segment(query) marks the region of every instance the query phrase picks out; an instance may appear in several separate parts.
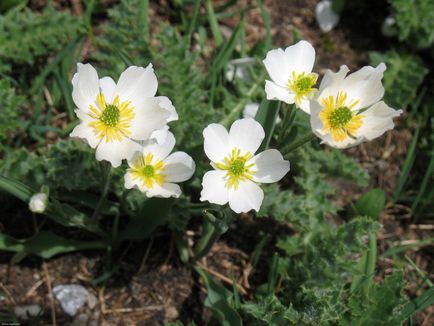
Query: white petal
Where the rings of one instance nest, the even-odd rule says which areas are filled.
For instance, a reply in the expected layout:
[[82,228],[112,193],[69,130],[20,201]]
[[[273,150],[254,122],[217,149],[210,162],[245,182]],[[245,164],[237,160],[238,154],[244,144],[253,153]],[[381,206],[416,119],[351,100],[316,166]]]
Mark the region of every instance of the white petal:
[[289,64],[291,73],[294,71],[298,74],[302,72],[309,73],[311,72],[315,61],[315,50],[311,44],[305,40],[301,40],[296,44],[285,49],[285,55],[286,59]]
[[162,185],[154,185],[152,189],[147,189],[146,194],[147,197],[158,197],[167,198],[172,197],[179,198],[182,193],[181,189],[178,184],[170,183],[165,183]]
[[218,124],[210,124],[205,128],[203,132],[204,140],[204,150],[207,156],[211,161],[216,162],[222,161],[230,152],[229,141],[229,136],[227,130],[222,125]]
[[357,135],[365,138],[371,140],[379,137],[387,131],[394,128],[393,118],[398,116],[404,111],[400,110],[395,110],[386,105],[382,100],[362,113],[364,117],[362,125],[358,131]]
[[254,162],[256,166],[255,168],[256,172],[253,176],[253,181],[263,183],[271,183],[276,182],[283,178],[287,174],[289,170],[289,161],[284,160],[283,157],[279,151],[275,149],[269,149],[257,155],[250,161],[247,163]]
[[332,6],[332,2],[328,0],[323,0],[318,3],[315,8],[316,18],[322,32],[328,32],[332,30],[337,24],[339,21],[339,15],[333,11]]
[[208,201],[215,204],[222,205],[226,204],[228,201],[229,192],[226,186],[225,175],[227,174],[223,171],[214,170],[212,171],[208,171],[204,176],[202,181],[202,185],[203,189],[202,188],[200,200],[203,201]]
[[265,90],[266,94],[268,100],[279,100],[289,104],[293,104],[295,101],[295,94],[292,92],[287,88],[278,85],[271,81],[266,80],[265,86]]
[[101,92],[104,96],[106,103],[112,103],[114,96],[114,92],[116,87],[116,83],[114,81],[111,77],[104,77],[99,80],[99,83]]
[[106,142],[104,138],[99,144],[96,151],[96,158],[98,161],[105,160],[110,162],[113,167],[119,167],[123,159],[127,159],[130,160],[134,154],[142,149],[140,145],[126,137],[125,137],[120,141],[116,141]]
[[134,180],[130,172],[127,172],[124,176],[124,185],[126,189],[131,189],[138,185],[138,184],[137,180]]
[[119,79],[116,87],[115,94],[119,96],[122,101],[131,100],[136,107],[136,101],[139,101],[144,98],[151,97],[155,96],[158,86],[158,82],[151,63],[145,68],[141,67],[133,66],[128,67],[121,75]]
[[268,51],[267,55],[263,62],[268,73],[270,77],[277,85],[284,86],[286,85],[292,73],[291,66],[287,59],[283,50],[279,48],[280,49],[275,49]]
[[310,114],[310,106],[311,100],[310,100],[307,98],[303,97],[303,99],[302,97],[298,106],[299,108],[308,114]]
[[74,102],[77,107],[85,112],[89,112],[90,105],[94,104],[96,99],[99,92],[99,82],[98,75],[95,69],[89,64],[85,64],[77,63],[77,73],[73,77],[72,81],[73,87],[72,97]]
[[253,209],[258,212],[261,206],[264,196],[262,189],[252,181],[248,180],[240,183],[237,189],[232,188],[229,192],[229,205],[232,210],[237,213],[245,212],[245,213]]
[[190,179],[194,172],[195,168],[195,164],[193,160],[189,155],[184,152],[175,152],[168,156],[164,161],[165,165],[164,170],[164,174],[166,174],[166,180],[169,182],[182,182]]
[[159,144],[160,144],[164,143],[166,139],[169,132],[169,127],[170,126],[166,125],[161,128],[152,132],[150,138],[154,140]]
[[261,144],[265,136],[264,130],[260,123],[255,120],[250,118],[236,120],[232,125],[229,132],[229,139],[230,147],[232,150],[235,146],[241,150],[241,154],[248,152],[254,154],[257,150]]
[[169,98],[165,96],[159,96],[155,98],[159,101],[160,108],[161,107],[165,109],[171,113],[167,119],[167,122],[175,121],[179,118],[175,108]]
[[363,67],[358,71],[347,76],[342,83],[342,90],[347,92],[349,99],[353,99],[360,100],[359,104],[354,108],[355,110],[368,107],[377,102],[384,96],[384,88],[381,81],[383,77],[383,74],[386,68],[383,62],[375,68],[368,66]]
[[155,142],[149,143],[143,147],[142,153],[145,155],[148,153],[152,153],[154,155],[154,159],[157,160],[165,160],[173,149],[175,145],[176,141],[175,137],[174,136],[171,132],[167,132],[167,135],[163,143],[160,144]]
[[258,111],[259,107],[259,103],[247,103],[245,107],[243,113],[243,117],[246,118],[252,118],[254,119]]
[[75,111],[77,115],[80,119],[80,124],[76,126],[70,134],[70,137],[78,138],[86,140],[89,145],[93,148],[94,148],[99,144],[100,140],[100,139],[96,137],[93,128],[89,127],[89,123],[93,121],[93,119],[88,115],[82,111],[80,110],[75,110]]
[[329,68],[322,79],[319,89],[319,93],[320,93],[326,88],[332,85],[338,85],[342,82],[349,71],[349,69],[346,65],[342,65],[337,73],[332,72]]
[[170,112],[160,106],[160,101],[156,98],[143,98],[137,102],[134,110],[135,116],[131,123],[131,138],[137,140],[145,140],[150,137],[153,131],[163,128],[167,122],[167,120],[170,116]]

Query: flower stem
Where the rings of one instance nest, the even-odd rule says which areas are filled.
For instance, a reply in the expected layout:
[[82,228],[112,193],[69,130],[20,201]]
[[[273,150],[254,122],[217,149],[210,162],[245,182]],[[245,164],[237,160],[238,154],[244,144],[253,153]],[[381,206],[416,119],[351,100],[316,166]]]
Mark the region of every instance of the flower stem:
[[282,149],[282,153],[285,157],[287,155],[299,147],[311,141],[316,137],[314,133],[310,132],[292,143],[286,147]]
[[220,236],[226,232],[233,218],[231,213],[225,212],[221,212],[220,217],[215,216],[210,212],[205,210],[203,211],[204,219],[203,230],[203,234],[194,250],[193,262],[198,261],[208,253],[214,244],[220,237]]
[[283,107],[284,111],[284,115],[281,127],[280,133],[278,138],[279,140],[280,145],[284,142],[291,130],[291,128],[295,118],[297,110],[295,106],[296,105],[284,105]]
[[111,167],[110,163],[106,162],[101,162],[101,163],[102,185],[100,198],[95,208],[92,218],[97,218],[100,214],[100,212],[105,201],[108,193],[109,185],[110,184],[112,167]]

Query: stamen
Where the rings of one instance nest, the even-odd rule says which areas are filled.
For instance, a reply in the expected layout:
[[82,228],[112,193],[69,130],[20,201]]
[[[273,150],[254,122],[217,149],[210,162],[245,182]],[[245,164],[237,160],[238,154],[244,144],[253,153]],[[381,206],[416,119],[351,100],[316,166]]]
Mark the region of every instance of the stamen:
[[321,103],[323,108],[319,115],[320,119],[323,123],[323,131],[330,133],[334,141],[343,141],[349,137],[353,137],[356,135],[357,131],[362,125],[364,116],[355,112],[352,110],[359,102],[359,100],[348,100],[347,93],[342,91],[337,94],[336,98],[333,96],[329,96],[323,99]]
[[120,102],[119,98],[117,95],[111,104],[106,103],[104,96],[101,92],[97,97],[96,101],[98,105],[97,106],[91,105],[89,115],[95,120],[89,123],[89,126],[92,127],[97,138],[102,139],[106,142],[117,141],[121,141],[123,138],[131,135],[130,126],[131,128],[131,123],[135,116],[134,107],[131,105],[131,101]]
[[255,164],[254,163],[246,164],[253,156],[252,154],[248,152],[242,155],[240,149],[234,148],[229,156],[224,158],[224,163],[216,163],[215,165],[217,169],[223,170],[227,170],[226,177],[226,184],[228,188],[233,188],[237,189],[241,181],[251,180],[254,173],[256,172],[252,170]]
[[314,73],[305,74],[304,72],[298,74],[294,71],[292,73],[292,79],[288,80],[287,87],[291,90],[296,94],[295,100],[298,105],[302,97],[310,97],[318,90],[313,87],[316,83],[318,75]]
[[143,187],[147,189],[151,189],[157,184],[161,186],[165,181],[166,175],[163,173],[165,165],[163,161],[158,160],[154,162],[154,155],[151,153],[147,153],[146,155],[142,155],[137,158],[133,163],[130,172],[133,178],[141,182]]

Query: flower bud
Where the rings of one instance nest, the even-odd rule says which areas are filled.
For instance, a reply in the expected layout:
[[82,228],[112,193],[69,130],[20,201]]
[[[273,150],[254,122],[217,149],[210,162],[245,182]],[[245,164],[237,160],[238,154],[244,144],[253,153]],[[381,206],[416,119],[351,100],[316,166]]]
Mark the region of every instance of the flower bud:
[[47,206],[48,202],[48,198],[46,193],[37,193],[32,196],[29,202],[29,210],[35,213],[40,213],[40,214],[44,212]]

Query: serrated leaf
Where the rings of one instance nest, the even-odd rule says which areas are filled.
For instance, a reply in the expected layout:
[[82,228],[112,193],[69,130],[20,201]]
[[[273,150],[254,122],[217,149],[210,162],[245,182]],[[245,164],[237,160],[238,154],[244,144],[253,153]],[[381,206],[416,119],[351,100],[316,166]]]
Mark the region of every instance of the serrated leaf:
[[386,200],[385,193],[382,189],[376,188],[367,192],[360,196],[353,206],[354,216],[368,216],[375,220],[378,220],[381,213],[384,209]]
[[394,13],[395,18],[399,31],[399,41],[406,41],[413,46],[421,48],[428,48],[434,41],[434,2],[431,0],[414,0],[410,1],[406,0],[389,0]]
[[226,326],[242,326],[242,321],[240,317],[236,311],[229,303],[233,296],[232,292],[228,290],[218,282],[211,277],[208,273],[196,266],[196,271],[200,274],[203,279],[208,292],[204,303],[205,307],[209,308],[213,313],[216,318],[220,321],[221,325]]

